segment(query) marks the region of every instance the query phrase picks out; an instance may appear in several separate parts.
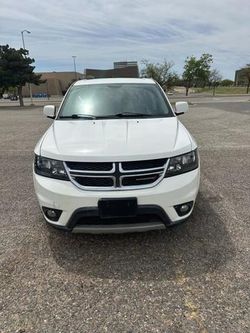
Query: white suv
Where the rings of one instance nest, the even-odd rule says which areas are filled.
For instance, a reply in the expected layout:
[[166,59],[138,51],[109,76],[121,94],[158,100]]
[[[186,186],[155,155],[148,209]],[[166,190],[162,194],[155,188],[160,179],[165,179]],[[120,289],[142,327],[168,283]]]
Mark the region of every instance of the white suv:
[[58,111],[51,105],[44,107],[44,114],[55,120],[35,147],[34,176],[35,191],[45,220],[52,225],[73,232],[93,233],[143,231],[155,229],[163,229],[167,226],[181,222],[191,214],[198,191],[200,175],[197,145],[192,137],[176,116],[187,111],[188,107],[187,102],[177,102],[174,112],[164,92],[156,82],[150,79],[94,79],[78,81],[70,87]]

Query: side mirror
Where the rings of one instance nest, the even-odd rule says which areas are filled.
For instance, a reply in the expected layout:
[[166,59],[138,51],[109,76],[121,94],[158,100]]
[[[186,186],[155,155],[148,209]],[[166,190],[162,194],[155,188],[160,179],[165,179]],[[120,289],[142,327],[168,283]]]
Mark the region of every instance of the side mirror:
[[189,107],[187,102],[176,102],[175,107],[176,111],[175,112],[177,116],[185,113],[189,110]]
[[43,111],[44,115],[48,117],[49,118],[50,118],[54,119],[56,115],[56,107],[53,105],[46,105],[45,107],[44,105]]

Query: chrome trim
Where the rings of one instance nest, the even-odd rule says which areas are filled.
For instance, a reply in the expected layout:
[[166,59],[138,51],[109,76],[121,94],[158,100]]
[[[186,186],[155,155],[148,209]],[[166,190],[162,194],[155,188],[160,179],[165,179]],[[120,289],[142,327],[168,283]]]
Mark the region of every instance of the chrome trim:
[[[167,164],[168,159],[166,159],[166,163],[164,164],[160,167],[153,168],[141,169],[126,170],[122,168],[122,163],[123,163],[125,162],[120,162],[119,165],[119,171],[123,173],[130,173],[151,171],[162,169],[164,169],[166,164]],[[132,161],[135,162],[137,161]]]
[[115,180],[115,177],[111,175],[107,176],[108,175],[97,175],[83,174],[85,175],[81,174],[75,174],[71,173],[71,176],[74,177],[78,177],[82,178],[80,177],[85,178],[83,177],[88,178],[114,178]]
[[[107,187],[99,187],[85,186],[81,185],[72,177],[70,173],[70,169],[67,167],[66,162],[63,162],[64,166],[65,169],[68,176],[70,180],[74,185],[80,189],[84,190],[95,191],[107,191],[114,190],[116,189],[115,184],[115,177],[113,176],[103,176],[102,178],[108,177],[113,179],[113,186]],[[86,177],[90,177],[92,176],[87,175]],[[98,177],[93,175],[92,177],[96,177]],[[80,177],[80,175],[76,175],[79,177]]]
[[116,190],[117,188],[115,186],[115,178],[113,177],[109,177],[112,178],[113,182],[113,186],[108,186],[104,187],[98,186],[99,187],[93,186],[88,186],[79,184],[74,178],[70,178],[71,181],[74,185],[83,190],[96,191],[105,191]]
[[140,176],[138,177],[145,176],[143,177],[149,176],[153,176],[162,174],[165,171],[161,170],[163,171],[153,173],[149,173],[145,174],[146,173],[141,174],[131,175],[124,175],[120,177],[120,185],[122,188],[127,187],[131,188],[131,187],[135,186],[138,187],[150,185],[151,186],[158,181],[159,178],[162,178],[160,177],[158,177],[155,181],[150,183],[151,184],[138,185],[140,184],[136,185],[123,185],[123,180],[127,178],[130,178]]
[[[87,174],[83,175],[72,175],[70,172],[74,170],[71,170],[67,167],[66,162],[63,162],[66,172],[69,178],[74,185],[83,190],[90,191],[115,191],[134,190],[138,190],[142,189],[151,188],[159,184],[162,180],[163,179],[169,164],[170,160],[170,158],[166,158],[166,162],[164,166],[165,167],[159,168],[163,170],[150,173],[134,174],[125,174],[121,175],[119,179],[119,183],[120,187],[116,187],[116,177],[114,176],[100,176],[96,175],[96,172],[92,172],[92,175]],[[108,178],[112,178],[114,186],[104,187],[98,186],[100,187],[84,186],[79,184],[73,177],[83,177]],[[143,185],[126,186],[122,186],[122,180],[125,176],[126,177],[145,176],[153,174],[151,175],[157,174],[161,174],[161,176],[154,182],[149,184]],[[148,169],[142,169],[149,172],[152,168]],[[133,172],[139,172],[142,170],[133,170]],[[112,161],[114,168],[115,166],[115,161],[114,163]],[[153,168],[155,169],[159,169],[158,166],[157,168]],[[120,170],[120,164],[119,166],[119,172]],[[119,162],[118,164],[122,163],[123,162]],[[101,172],[102,174],[106,172]]]
[[160,173],[164,172],[164,170],[161,170],[161,171],[149,173],[144,173],[136,174],[130,175],[132,174],[127,175],[125,174],[120,177],[122,179],[126,177],[127,178],[129,178],[139,176],[144,176],[151,175],[162,174]]
[[[131,177],[138,176],[138,174],[134,175],[127,175],[121,176],[120,181],[120,185],[121,185],[120,189],[123,190],[129,190],[144,189],[153,187],[160,183],[161,180],[163,179],[166,172],[166,167],[162,172],[154,173],[151,174],[162,174],[155,182],[149,184],[143,185],[126,186],[122,186],[122,179],[126,177]],[[140,176],[143,176],[150,175],[150,174],[140,174]],[[168,163],[167,164],[168,166]]]
[[[67,167],[70,173],[71,172],[76,172],[88,174],[88,173],[92,174],[96,173],[94,174],[107,174],[114,173],[115,171],[115,163],[113,162],[109,162],[112,163],[112,169],[111,169],[108,171],[100,171],[86,170],[82,170],[70,169],[67,165]],[[65,164],[67,163],[66,161]],[[80,161],[79,163],[81,163]],[[84,163],[83,161],[82,163]]]

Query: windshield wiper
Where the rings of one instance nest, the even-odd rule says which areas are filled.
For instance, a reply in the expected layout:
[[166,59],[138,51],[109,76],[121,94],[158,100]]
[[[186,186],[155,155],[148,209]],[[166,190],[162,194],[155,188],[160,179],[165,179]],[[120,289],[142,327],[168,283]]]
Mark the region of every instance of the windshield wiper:
[[95,116],[88,114],[71,114],[73,115],[65,116],[60,116],[59,119],[78,119],[82,118],[89,119],[96,119],[96,116]]
[[82,119],[80,118],[89,119],[101,119],[128,118],[139,118],[141,117],[146,118],[157,117],[161,117],[164,115],[158,115],[142,113],[124,112],[125,113],[109,114],[111,115],[101,116],[96,116],[88,114],[74,114],[66,116],[60,116],[59,119]]
[[154,115],[150,114],[139,113],[125,112],[123,113],[119,113],[111,115],[108,115],[103,117],[104,119],[107,118],[126,118],[137,117],[135,118],[142,117],[154,117]]

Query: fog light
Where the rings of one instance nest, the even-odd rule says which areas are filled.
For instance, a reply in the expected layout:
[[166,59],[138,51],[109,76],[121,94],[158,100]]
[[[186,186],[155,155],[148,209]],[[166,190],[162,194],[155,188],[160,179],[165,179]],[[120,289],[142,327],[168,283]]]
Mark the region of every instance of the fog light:
[[55,211],[51,209],[48,209],[46,213],[46,214],[48,217],[53,219],[56,218],[57,215]]
[[[186,214],[187,212],[188,214],[189,209],[190,209],[188,205],[186,204],[182,205],[181,205],[179,209],[180,213]],[[54,213],[53,210],[52,213]]]
[[183,216],[189,213],[191,210],[193,206],[193,201],[191,202],[189,202],[174,206],[174,207],[176,211],[179,216]]
[[62,210],[54,209],[55,208],[42,207],[42,209],[45,215],[49,220],[57,222],[62,212]]

